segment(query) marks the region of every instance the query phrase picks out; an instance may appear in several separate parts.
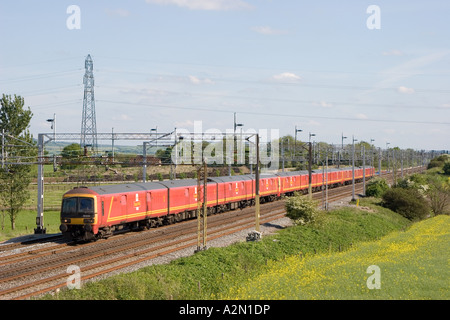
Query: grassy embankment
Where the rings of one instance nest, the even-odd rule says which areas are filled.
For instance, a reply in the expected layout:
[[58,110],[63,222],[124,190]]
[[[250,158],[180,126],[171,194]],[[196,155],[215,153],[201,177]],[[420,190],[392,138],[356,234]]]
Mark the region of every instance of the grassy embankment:
[[[189,257],[179,259],[165,265],[150,266],[129,274],[115,276],[98,282],[85,284],[81,290],[64,290],[59,293],[58,299],[257,299],[261,298],[276,299],[415,299],[430,298],[437,299],[448,298],[448,270],[449,216],[442,216],[417,223],[410,229],[411,222],[391,211],[376,205],[376,200],[365,199],[360,203],[372,209],[343,208],[323,215],[312,225],[287,228],[274,235],[265,237],[262,241],[253,243],[238,243],[225,248],[212,248]],[[365,271],[372,264],[381,268],[381,290],[369,290],[365,284],[369,275]]]

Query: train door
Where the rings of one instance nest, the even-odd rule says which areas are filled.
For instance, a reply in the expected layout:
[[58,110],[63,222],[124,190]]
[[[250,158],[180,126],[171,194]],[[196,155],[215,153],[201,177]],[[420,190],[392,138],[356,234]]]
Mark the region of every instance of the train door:
[[126,220],[127,216],[127,195],[122,195],[121,198],[120,202],[121,208],[121,218],[124,220]]
[[247,194],[244,182],[242,182],[244,181],[240,182],[240,195],[242,198],[242,200],[247,199]]
[[[193,197],[190,197],[190,190],[189,188],[185,188],[184,193],[184,208],[185,210],[189,210],[193,205],[194,201],[191,201],[192,198],[193,200]],[[196,186],[194,191],[196,192],[197,187]]]
[[97,222],[100,226],[101,225],[104,223],[105,209],[105,198],[103,197],[100,198],[101,204],[101,210],[99,214],[98,213]]
[[146,195],[146,216],[151,214],[152,208],[152,197],[151,192],[147,192]]

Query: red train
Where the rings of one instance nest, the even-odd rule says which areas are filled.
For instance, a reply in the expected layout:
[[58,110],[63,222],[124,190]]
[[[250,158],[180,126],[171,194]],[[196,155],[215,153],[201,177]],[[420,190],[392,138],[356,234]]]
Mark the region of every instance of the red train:
[[[74,188],[63,195],[61,211],[61,221],[60,230],[67,238],[79,240],[89,240],[109,237],[118,230],[127,229],[149,228],[172,223],[196,217],[197,203],[197,180],[191,179],[156,182],[123,184],[99,186],[89,188],[85,187]],[[255,175],[241,175],[237,176],[214,177],[208,178],[207,189],[207,201],[208,213],[212,214],[253,205],[255,200]],[[307,171],[294,171],[260,176],[260,202],[274,201],[284,195],[290,195],[297,191],[308,192],[309,182],[309,176]],[[330,187],[348,184],[352,182],[352,168],[329,170],[327,178],[320,169],[312,172],[312,187],[314,191],[320,190],[326,181]],[[355,168],[355,181],[363,180],[363,168]],[[373,167],[366,167],[366,178],[370,178],[374,173]]]

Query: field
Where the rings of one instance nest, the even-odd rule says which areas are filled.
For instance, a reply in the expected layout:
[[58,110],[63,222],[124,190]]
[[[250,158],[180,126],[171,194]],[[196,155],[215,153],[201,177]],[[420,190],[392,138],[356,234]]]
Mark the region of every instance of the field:
[[352,249],[345,252],[315,256],[309,256],[300,260],[298,256],[292,256],[283,261],[273,262],[269,271],[258,277],[239,286],[233,288],[222,298],[229,299],[393,299],[399,300],[408,299],[450,299],[450,288],[449,255],[448,246],[450,242],[450,216],[439,216],[413,225],[407,232],[399,231],[391,234],[376,242],[362,243],[355,245]]
[[[448,272],[449,216],[439,216],[410,226],[411,222],[391,211],[376,205],[376,200],[365,199],[361,204],[371,209],[348,207],[324,214],[314,225],[287,228],[274,235],[265,237],[260,242],[238,243],[225,248],[212,248],[189,257],[175,260],[168,264],[151,266],[132,273],[114,276],[104,280],[84,284],[81,290],[61,290],[57,299],[106,299],[110,300],[137,299],[335,299],[448,299]],[[365,272],[370,265],[377,265],[381,270],[381,289],[368,290],[366,281],[371,275]],[[44,299],[55,299],[56,297],[48,295]]]

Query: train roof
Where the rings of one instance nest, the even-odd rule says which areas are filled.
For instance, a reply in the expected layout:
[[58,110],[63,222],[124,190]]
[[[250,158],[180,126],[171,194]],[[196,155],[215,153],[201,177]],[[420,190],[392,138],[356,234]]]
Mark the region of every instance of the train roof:
[[307,175],[308,173],[308,171],[306,170],[302,170],[300,171],[291,171],[283,172],[279,172],[275,175],[280,176],[290,176]]
[[88,188],[96,192],[101,195],[104,194],[118,193],[131,192],[135,192],[147,190],[153,190],[165,188],[161,184],[154,182],[148,182],[146,183],[137,183],[121,184],[105,185],[92,187]]
[[253,178],[248,175],[239,175],[235,176],[226,176],[214,177],[210,177],[207,179],[218,183],[229,182],[242,181],[246,181],[253,180]]
[[182,179],[178,180],[168,180],[156,182],[168,188],[186,187],[189,186],[196,186],[199,184],[198,183],[197,179]]

